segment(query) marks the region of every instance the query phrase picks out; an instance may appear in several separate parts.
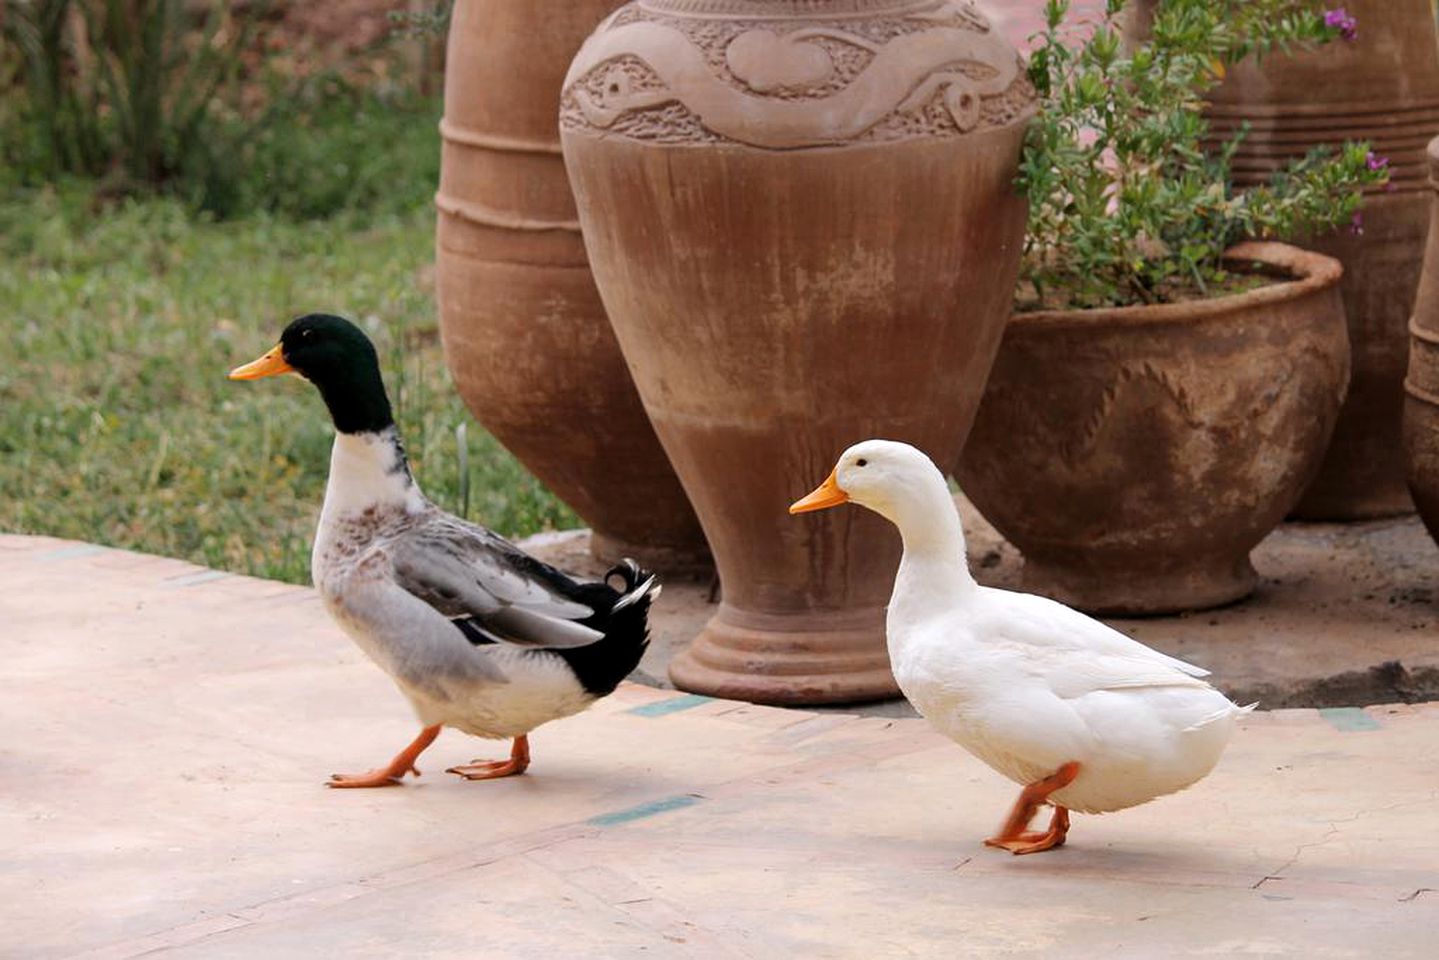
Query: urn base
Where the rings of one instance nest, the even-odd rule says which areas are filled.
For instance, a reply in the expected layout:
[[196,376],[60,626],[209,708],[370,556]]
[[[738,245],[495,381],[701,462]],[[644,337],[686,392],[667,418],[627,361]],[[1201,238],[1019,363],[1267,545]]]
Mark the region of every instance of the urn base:
[[1247,553],[1238,556],[1190,557],[1185,562],[1156,565],[1152,554],[1136,553],[1132,563],[1096,563],[1093,558],[1082,555],[1066,559],[1025,557],[1022,578],[1023,590],[1045,596],[1091,614],[1115,616],[1155,616],[1220,607],[1249,597],[1259,580]]
[[678,545],[650,542],[636,543],[600,530],[592,530],[590,541],[590,555],[607,564],[614,565],[625,559],[633,559],[646,569],[658,574],[662,581],[667,578],[702,579],[713,575],[714,563],[708,549],[703,543]]
[[1404,471],[1400,425],[1402,406],[1402,394],[1399,402],[1386,405],[1385,418],[1359,418],[1342,412],[1319,475],[1309,487],[1290,515],[1292,519],[1314,522],[1355,522],[1400,516],[1414,512],[1415,507]]
[[722,606],[693,642],[669,665],[670,680],[681,690],[722,698],[774,705],[810,705],[856,703],[895,698],[901,694],[890,670],[885,640],[883,608],[852,610],[836,615],[813,613],[782,616],[750,613]]

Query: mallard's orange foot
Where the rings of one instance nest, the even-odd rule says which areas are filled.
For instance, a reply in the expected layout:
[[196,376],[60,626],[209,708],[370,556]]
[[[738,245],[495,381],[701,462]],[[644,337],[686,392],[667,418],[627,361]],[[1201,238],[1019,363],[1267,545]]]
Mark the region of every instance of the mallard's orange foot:
[[458,775],[468,780],[482,780],[493,779],[522,774],[528,765],[517,763],[512,760],[503,761],[475,761],[470,764],[460,765],[448,768],[446,772]]
[[378,768],[362,774],[333,774],[327,783],[330,788],[367,788],[397,786],[407,772],[420,777],[420,771],[415,765],[415,760],[434,740],[440,731],[440,725],[434,725],[423,729],[413,742],[402,751],[385,768]]
[[402,771],[397,774],[387,767],[370,771],[362,774],[332,774],[326,785],[333,788],[363,788],[400,786],[405,772],[412,772],[418,777],[421,771],[412,767],[407,771]]
[[475,760],[468,764],[448,768],[446,772],[458,775],[469,780],[487,780],[522,774],[528,767],[530,759],[527,737],[523,735],[514,739],[511,756],[508,760],[498,761]]

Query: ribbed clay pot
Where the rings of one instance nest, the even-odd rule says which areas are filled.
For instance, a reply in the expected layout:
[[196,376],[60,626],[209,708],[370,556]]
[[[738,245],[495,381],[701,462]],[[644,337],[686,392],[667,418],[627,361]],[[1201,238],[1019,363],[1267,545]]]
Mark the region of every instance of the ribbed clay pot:
[[1248,552],[1282,520],[1316,472],[1345,394],[1350,358],[1339,286],[1342,269],[1334,259],[1281,244],[1248,243],[1231,251],[1236,269],[1255,269],[1291,279],[1228,296],[1179,304],[1017,314],[1008,327],[958,474],[962,488],[983,515],[1024,555],[1023,587],[1093,613],[1159,614],[1217,606],[1248,596],[1257,581]]
[[644,0],[625,6],[586,42],[567,77],[561,117],[562,141],[596,280],[651,419],[700,516],[720,570],[723,598],[717,614],[671,668],[672,680],[683,689],[766,703],[854,702],[896,694],[884,644],[884,611],[899,557],[900,541],[886,522],[862,509],[791,518],[786,506],[823,478],[846,445],[874,435],[906,440],[941,458],[958,456],[1007,318],[1025,222],[1025,204],[1012,185],[1034,99],[1015,52],[973,8],[932,0]]
[[506,0],[460,0],[455,5],[448,44],[437,243],[438,296],[445,356],[459,391],[476,418],[593,529],[592,550],[605,561],[630,555],[663,572],[709,567],[702,530],[643,409],[593,283],[560,150],[556,117],[564,71],[586,36],[618,4],[612,0],[548,0],[529,4]]
[[[1431,225],[1423,272],[1410,329],[1412,337],[1403,423],[1408,482],[1419,513],[1432,536],[1439,541],[1439,196],[1431,206]],[[1431,171],[1431,186],[1439,193],[1439,137],[1429,143],[1427,154]]]
[[[1390,159],[1392,190],[1371,192],[1362,211],[1362,234],[1345,229],[1325,238],[1297,238],[1303,246],[1338,258],[1344,265],[1343,293],[1353,351],[1353,375],[1348,397],[1320,472],[1296,508],[1296,517],[1317,520],[1352,520],[1400,514],[1413,509],[1405,483],[1400,425],[1409,337],[1407,327],[1419,279],[1429,220],[1425,199],[1425,143],[1439,131],[1439,55],[1431,0],[1346,0],[1342,5],[1359,21],[1356,41],[1337,40],[1314,50],[1289,54],[1277,52],[1236,65],[1208,98],[1213,147],[1228,140],[1247,122],[1251,127],[1233,159],[1234,179],[1240,187],[1265,182],[1278,168],[1317,145],[1369,139],[1375,153]],[[1146,16],[1156,0],[1142,0],[1137,8]]]

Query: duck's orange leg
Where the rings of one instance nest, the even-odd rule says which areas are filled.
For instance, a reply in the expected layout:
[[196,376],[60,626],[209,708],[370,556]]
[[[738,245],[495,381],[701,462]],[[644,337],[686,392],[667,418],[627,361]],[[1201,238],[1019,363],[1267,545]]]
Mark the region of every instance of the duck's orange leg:
[[530,758],[527,735],[522,735],[514,739],[510,759],[501,761],[476,760],[469,764],[448,768],[446,772],[456,774],[470,780],[480,780],[495,779],[524,773],[530,763]]
[[409,772],[419,777],[420,771],[414,765],[417,758],[438,736],[442,726],[437,724],[423,729],[413,742],[394,758],[387,767],[378,768],[362,774],[333,774],[327,784],[331,788],[354,788],[383,787],[399,785],[403,776]]
[[1063,845],[1069,826],[1069,811],[1064,807],[1056,805],[1048,828],[1045,832],[1030,831],[1026,829],[1041,805],[1046,803],[1050,795],[1068,785],[1076,778],[1080,770],[1080,763],[1071,761],[1062,765],[1053,775],[1025,786],[1006,821],[997,835],[984,841],[985,845],[1009,850],[1016,855],[1041,852]]

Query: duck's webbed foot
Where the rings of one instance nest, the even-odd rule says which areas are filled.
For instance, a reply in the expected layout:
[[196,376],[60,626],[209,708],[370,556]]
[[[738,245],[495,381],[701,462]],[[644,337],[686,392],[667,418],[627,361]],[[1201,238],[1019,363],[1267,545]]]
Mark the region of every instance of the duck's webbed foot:
[[399,754],[386,766],[358,774],[333,774],[326,785],[333,788],[364,788],[398,786],[405,774],[412,773],[417,777],[421,774],[414,761],[438,736],[441,726],[435,725],[423,729],[416,739]]
[[1036,853],[1062,846],[1065,841],[1069,824],[1069,813],[1066,807],[1055,806],[1048,830],[1042,832],[1036,831],[1024,831],[1012,837],[993,837],[985,840],[985,845],[1005,849],[1016,855]]
[[496,761],[476,760],[471,763],[448,768],[446,772],[458,775],[469,780],[487,780],[522,774],[528,767],[530,760],[527,735],[522,735],[514,739],[511,755],[508,760]]
[[1017,855],[1041,852],[1064,845],[1069,825],[1069,809],[1055,804],[1048,830],[1041,832],[1026,829],[1041,805],[1047,803],[1050,795],[1071,783],[1079,773],[1080,763],[1071,761],[1062,765],[1055,774],[1030,784],[1023,789],[1009,817],[997,835],[984,841],[985,845],[1008,850]]

